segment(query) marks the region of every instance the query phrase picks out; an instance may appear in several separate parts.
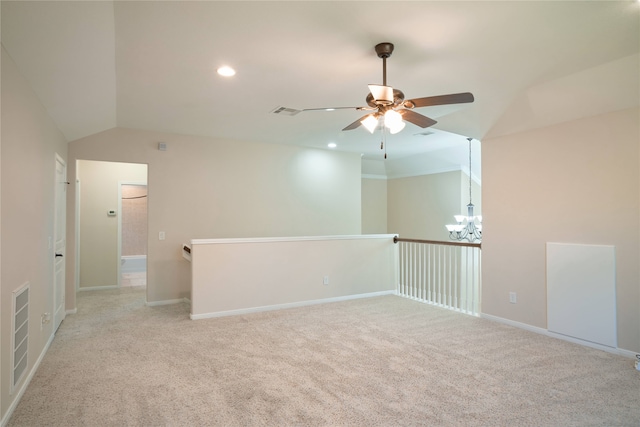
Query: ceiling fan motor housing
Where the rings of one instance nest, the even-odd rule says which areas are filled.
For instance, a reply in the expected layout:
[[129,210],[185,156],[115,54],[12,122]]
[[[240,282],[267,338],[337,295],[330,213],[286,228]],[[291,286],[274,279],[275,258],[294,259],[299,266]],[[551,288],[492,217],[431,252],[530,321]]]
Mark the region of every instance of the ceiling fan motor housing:
[[393,44],[389,42],[384,42],[376,45],[375,48],[377,55],[380,58],[386,59],[386,58],[390,57],[393,52],[394,48]]
[[370,93],[367,95],[366,100],[367,105],[372,106],[370,107],[390,106],[394,107],[402,104],[404,100],[404,93],[400,90],[393,88],[393,103],[381,102],[379,100],[375,100],[372,94]]

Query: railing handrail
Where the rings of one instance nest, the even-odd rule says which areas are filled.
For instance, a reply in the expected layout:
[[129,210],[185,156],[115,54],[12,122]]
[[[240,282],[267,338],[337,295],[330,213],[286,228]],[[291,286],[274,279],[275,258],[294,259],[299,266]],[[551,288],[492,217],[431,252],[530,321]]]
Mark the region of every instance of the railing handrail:
[[481,243],[470,243],[460,242],[438,241],[417,239],[401,238],[396,236],[394,239],[394,243],[402,242],[417,243],[433,244],[440,245],[457,246],[462,247],[473,247],[481,249]]

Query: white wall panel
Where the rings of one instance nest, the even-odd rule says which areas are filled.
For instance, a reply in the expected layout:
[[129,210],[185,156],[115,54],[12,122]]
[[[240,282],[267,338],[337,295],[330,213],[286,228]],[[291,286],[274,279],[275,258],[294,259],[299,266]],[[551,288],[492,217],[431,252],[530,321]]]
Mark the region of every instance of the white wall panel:
[[612,347],[617,347],[616,326],[616,299],[615,246],[547,243],[547,314],[549,331]]

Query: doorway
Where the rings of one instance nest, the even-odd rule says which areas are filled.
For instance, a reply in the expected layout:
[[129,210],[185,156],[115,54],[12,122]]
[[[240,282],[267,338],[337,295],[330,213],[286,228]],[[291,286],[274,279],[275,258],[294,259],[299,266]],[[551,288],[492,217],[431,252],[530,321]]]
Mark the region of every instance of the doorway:
[[65,306],[65,261],[64,257],[66,254],[66,211],[67,179],[66,164],[62,157],[56,154],[55,164],[56,164],[55,188],[54,235],[53,241],[54,247],[54,285],[53,332],[55,333],[66,315]]
[[119,189],[119,222],[118,227],[120,262],[119,284],[121,287],[146,286],[147,236],[147,184],[142,182],[120,182]]
[[[123,227],[122,222],[122,188],[123,184],[137,185],[136,191],[143,187],[144,193],[125,194],[126,198],[133,197],[146,196],[147,182],[147,164],[141,164],[83,160],[77,160],[76,171],[77,210],[76,215],[78,227],[77,232],[77,265],[76,286],[78,291],[112,289],[119,288],[121,284],[122,259],[121,236]],[[138,217],[135,229],[139,231],[137,241],[143,240],[143,249],[133,249],[133,255],[144,255],[146,260],[147,230],[147,197],[141,197],[137,199],[128,199],[144,201],[144,209]],[[138,279],[142,276],[146,285],[146,261],[142,268],[144,275],[138,273]],[[125,218],[125,228],[129,224]],[[125,209],[129,202],[125,201]]]

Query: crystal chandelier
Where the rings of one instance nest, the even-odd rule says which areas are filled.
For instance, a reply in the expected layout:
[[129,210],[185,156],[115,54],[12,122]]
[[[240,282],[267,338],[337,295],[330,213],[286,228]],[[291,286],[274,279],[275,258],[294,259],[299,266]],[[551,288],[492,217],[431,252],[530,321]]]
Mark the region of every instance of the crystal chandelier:
[[459,241],[466,240],[470,242],[481,241],[482,235],[482,216],[474,216],[474,206],[472,202],[471,154],[471,144],[472,138],[467,138],[469,145],[469,203],[467,206],[467,215],[455,215],[456,224],[446,225],[450,239]]

